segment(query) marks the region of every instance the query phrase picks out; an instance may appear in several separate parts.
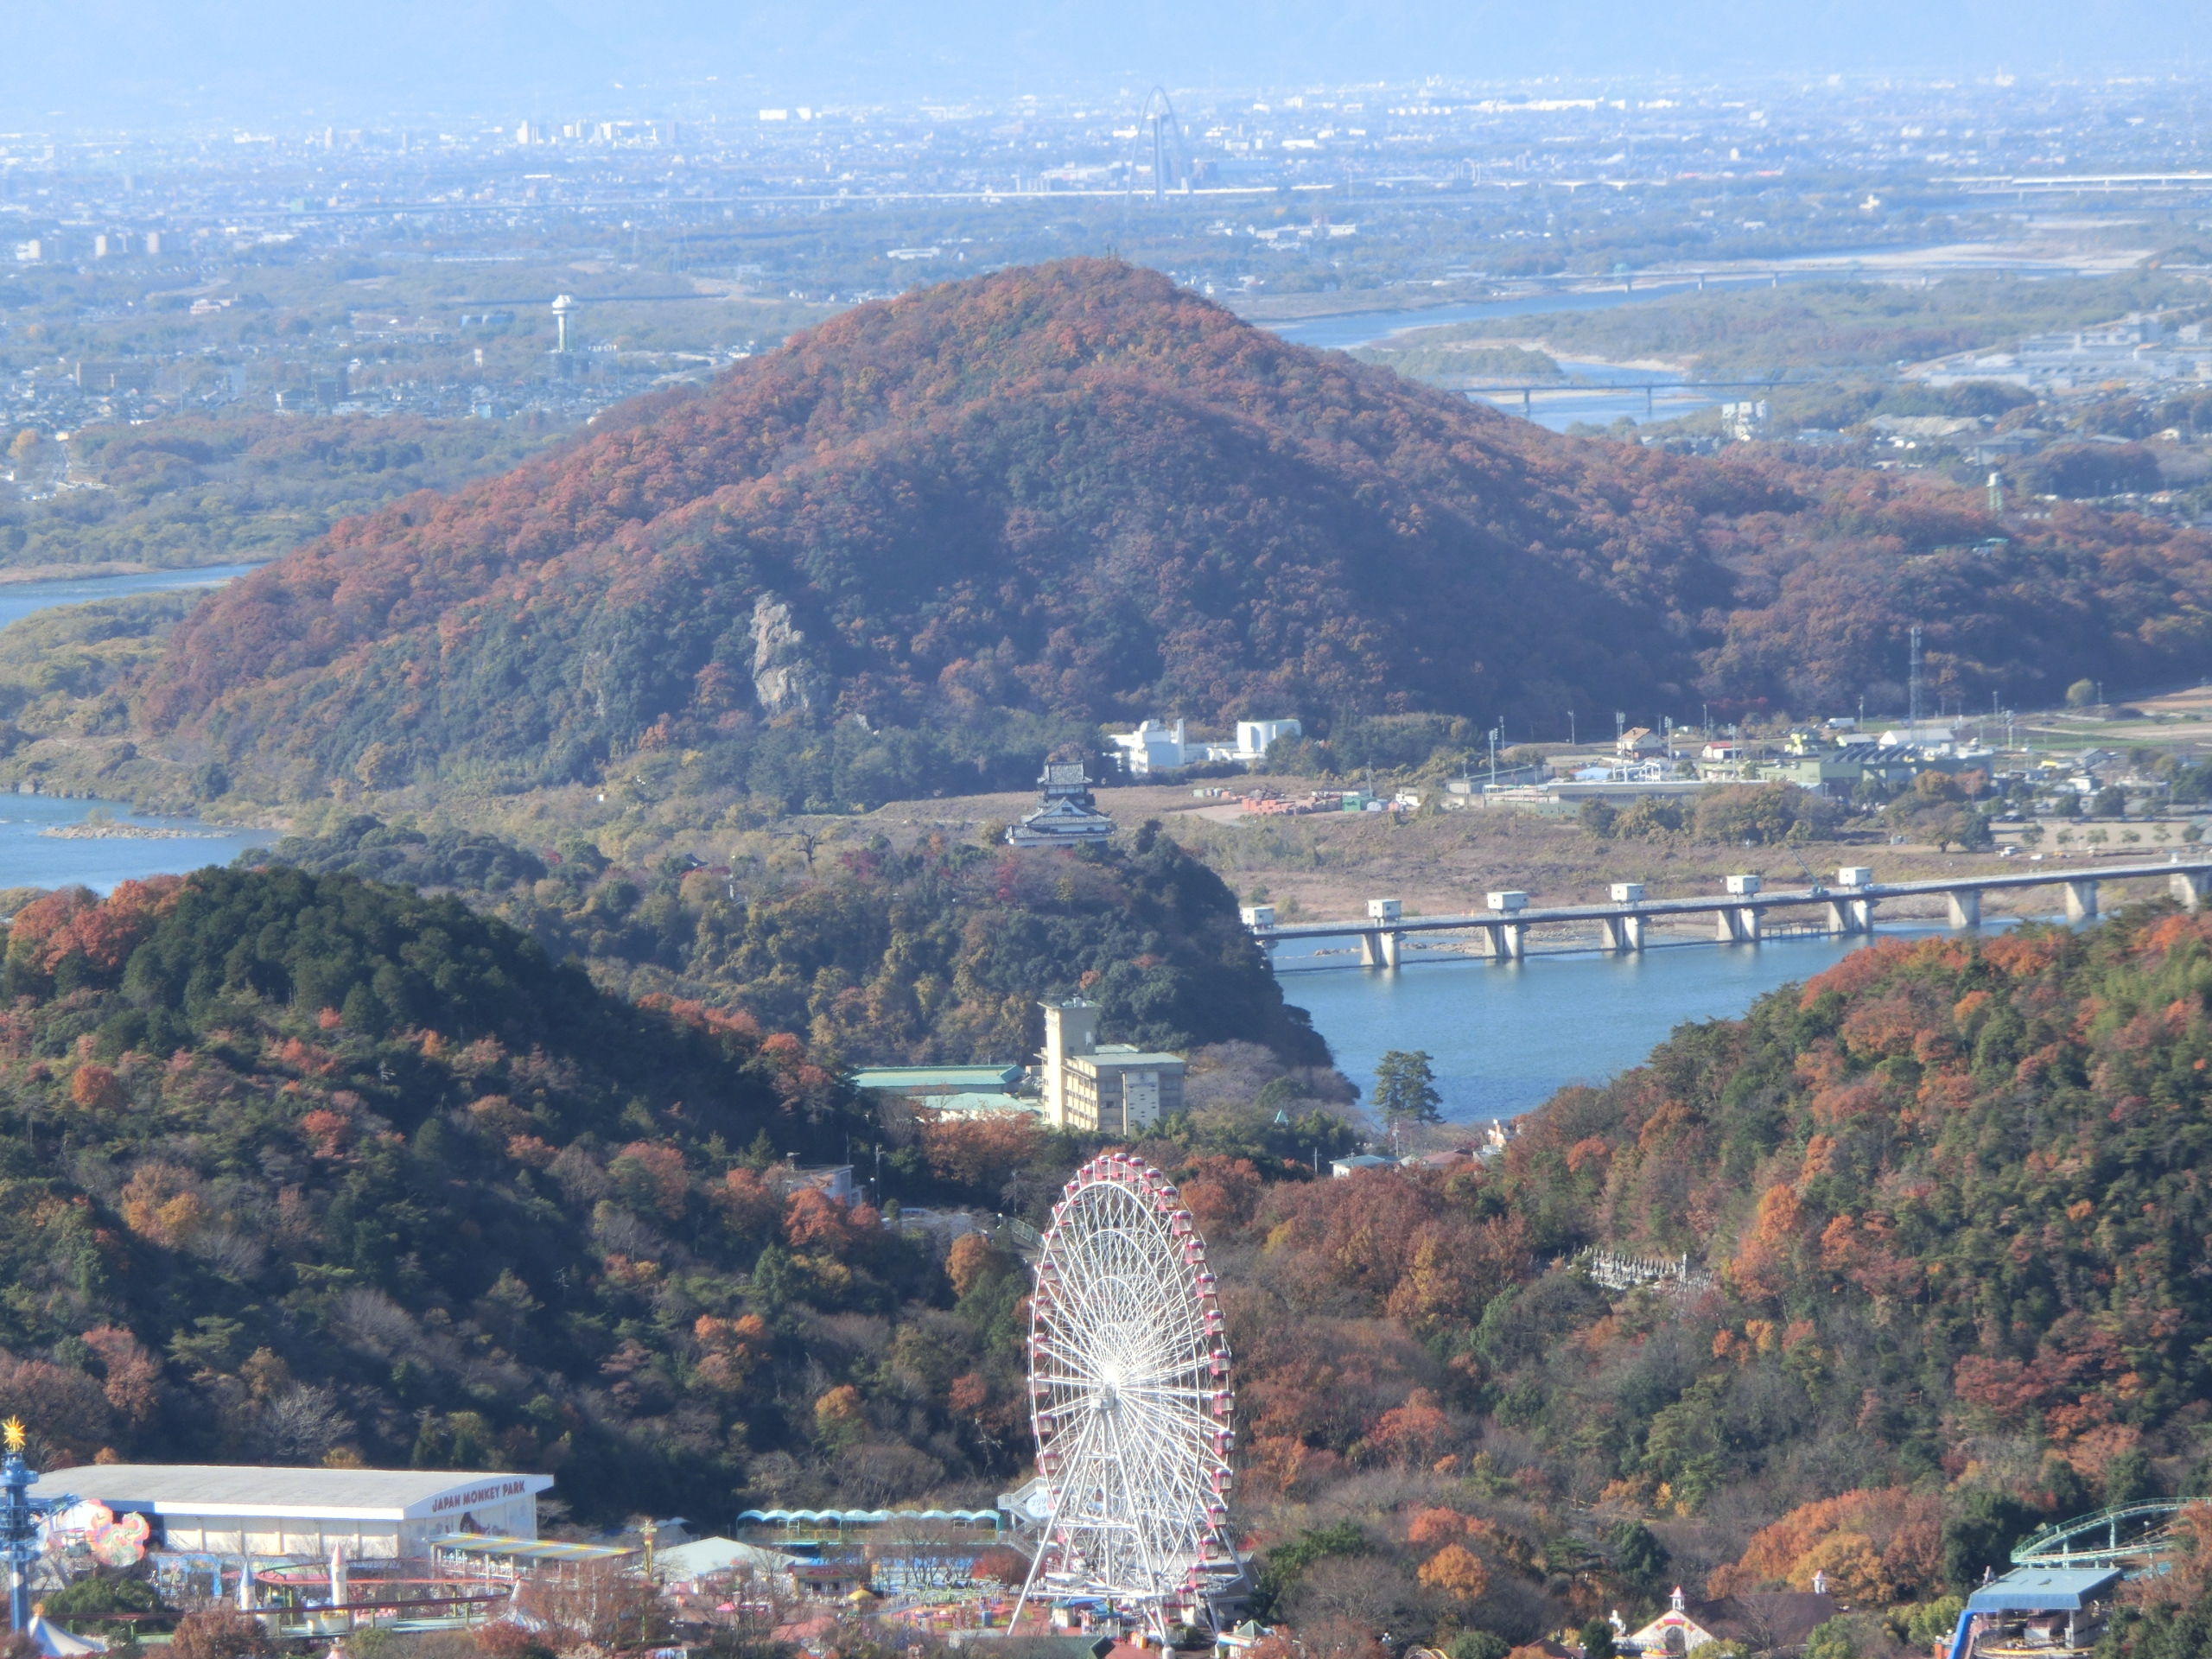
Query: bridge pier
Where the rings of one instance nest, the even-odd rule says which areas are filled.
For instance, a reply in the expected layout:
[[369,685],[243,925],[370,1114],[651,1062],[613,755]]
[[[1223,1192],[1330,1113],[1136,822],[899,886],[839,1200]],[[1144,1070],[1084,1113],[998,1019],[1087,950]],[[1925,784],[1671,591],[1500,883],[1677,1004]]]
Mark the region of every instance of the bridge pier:
[[2098,914],[2098,881],[2094,879],[2069,879],[2064,882],[2066,893],[2066,913],[2069,922],[2077,924],[2095,919]]
[[1828,931],[1833,934],[1847,936],[1872,932],[1874,899],[1846,896],[1829,897],[1825,908],[1828,920]]
[[1484,940],[1484,954],[1492,962],[1519,962],[1525,958],[1525,925],[1511,921],[1491,921],[1478,924],[1478,927]]
[[2212,875],[2202,871],[2177,871],[2169,877],[2170,892],[2189,912],[2195,912],[2202,906],[2208,893],[2208,887],[2212,887]]
[[1723,943],[1758,943],[1761,936],[1763,906],[1728,906],[1716,912],[1716,939]]
[[1396,971],[1400,964],[1401,934],[1395,931],[1373,930],[1361,933],[1361,960],[1363,967],[1381,968],[1387,971]]
[[1599,918],[1606,951],[1620,954],[1640,952],[1644,949],[1644,918],[1640,915],[1626,914]]
[[1977,889],[1953,889],[1947,895],[1948,908],[1948,922],[1951,928],[1957,930],[1979,927],[1980,921],[1980,891]]

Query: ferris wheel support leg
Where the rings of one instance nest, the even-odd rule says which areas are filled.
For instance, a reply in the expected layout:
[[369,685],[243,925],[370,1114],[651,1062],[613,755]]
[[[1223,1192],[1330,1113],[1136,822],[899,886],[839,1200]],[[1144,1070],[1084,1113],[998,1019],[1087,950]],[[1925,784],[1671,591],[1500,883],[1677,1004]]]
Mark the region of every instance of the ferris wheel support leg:
[[1040,1538],[1037,1550],[1009,1618],[1007,1635],[1011,1637],[1018,1629],[1020,1618],[1045,1560],[1047,1541]]

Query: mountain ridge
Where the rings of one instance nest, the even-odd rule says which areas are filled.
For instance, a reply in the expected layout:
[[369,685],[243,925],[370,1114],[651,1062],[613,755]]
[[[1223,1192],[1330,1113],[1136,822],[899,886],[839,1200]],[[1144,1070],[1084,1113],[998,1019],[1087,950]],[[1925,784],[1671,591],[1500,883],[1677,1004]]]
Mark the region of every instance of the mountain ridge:
[[610,764],[642,749],[682,756],[674,787],[818,810],[1025,783],[1046,749],[1095,750],[1108,721],[1296,715],[1316,731],[1347,719],[1421,712],[1543,736],[1618,709],[1636,719],[1900,702],[1907,635],[1924,630],[1924,685],[1941,700],[2050,699],[2084,675],[2125,685],[2186,677],[2212,643],[2212,537],[2151,519],[2057,505],[2048,515],[1992,518],[1980,494],[1935,478],[1808,465],[1763,446],[1706,459],[1558,435],[1378,368],[1282,341],[1150,270],[1073,259],[915,290],[841,315],[696,393],[641,401],[563,450],[443,498],[416,496],[351,522],[213,597],[183,622],[130,691],[146,744],[265,802],[406,785],[511,791],[604,779]]
[[[415,498],[349,524],[226,593],[187,623],[142,692],[150,727],[243,754],[266,747],[343,771],[377,741],[401,745],[417,767],[464,751],[550,746],[568,778],[668,719],[709,723],[747,702],[769,717],[814,704],[804,683],[836,683],[834,712],[887,726],[985,703],[1094,721],[1173,700],[1243,709],[1475,702],[1533,679],[1649,698],[1693,669],[1681,641],[1694,613],[1727,597],[1726,576],[1698,548],[1694,505],[1678,490],[1593,487],[1586,451],[1392,376],[1282,342],[1147,272],[1078,260],[914,294],[838,316],[698,397],[664,402],[546,461],[436,502]],[[782,607],[782,650],[807,670],[778,707],[757,695],[777,651],[760,624]],[[1461,625],[1487,609],[1533,621],[1460,661]],[[1604,613],[1609,638],[1665,614],[1674,632],[1624,653],[1583,643]],[[1606,467],[1649,483],[1681,470],[1666,457],[1619,454]],[[439,745],[392,729],[434,713]],[[1441,589],[1452,594],[1452,624],[1427,615]]]

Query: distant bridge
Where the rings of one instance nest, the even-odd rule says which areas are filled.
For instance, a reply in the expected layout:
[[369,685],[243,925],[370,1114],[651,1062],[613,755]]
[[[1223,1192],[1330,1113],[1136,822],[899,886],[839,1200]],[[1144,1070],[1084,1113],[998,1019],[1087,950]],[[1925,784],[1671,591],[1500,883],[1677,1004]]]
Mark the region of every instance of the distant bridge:
[[1808,912],[1818,931],[1836,936],[1872,932],[1876,906],[1884,901],[1932,895],[1946,899],[1948,925],[1956,930],[1979,926],[1982,893],[1993,890],[2063,886],[2066,916],[2076,923],[2096,918],[2101,883],[2164,879],[2172,895],[2194,912],[2212,891],[2212,858],[2165,862],[2064,867],[1921,881],[1873,883],[1863,869],[1840,870],[1834,888],[1816,882],[1808,889],[1765,891],[1758,874],[1730,876],[1726,893],[1647,900],[1641,883],[1613,883],[1611,904],[1529,907],[1525,893],[1493,893],[1490,910],[1482,914],[1406,917],[1398,899],[1370,899],[1366,919],[1280,924],[1271,906],[1246,906],[1245,925],[1271,954],[1285,941],[1336,938],[1359,939],[1362,965],[1396,970],[1405,935],[1421,933],[1474,933],[1492,961],[1520,961],[1525,955],[1529,928],[1550,924],[1596,924],[1602,950],[1618,954],[1642,951],[1650,920],[1705,913],[1714,917],[1716,939],[1722,943],[1758,943],[1770,911]]
[[1786,387],[1793,389],[1831,384],[1828,379],[1784,381],[1771,378],[1766,379],[1738,381],[1680,378],[1602,382],[1567,378],[1535,382],[1477,385],[1453,388],[1470,397],[1485,398],[1503,394],[1520,394],[1525,415],[1532,412],[1533,394],[1641,391],[1647,396],[1647,416],[1655,412],[1654,393],[1660,390],[1715,391],[1730,390],[1756,390],[1770,393]]

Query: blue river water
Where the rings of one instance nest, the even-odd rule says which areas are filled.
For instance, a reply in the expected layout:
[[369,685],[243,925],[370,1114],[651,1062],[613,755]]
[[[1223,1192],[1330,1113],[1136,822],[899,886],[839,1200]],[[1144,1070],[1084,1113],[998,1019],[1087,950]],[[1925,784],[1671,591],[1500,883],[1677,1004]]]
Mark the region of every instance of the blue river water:
[[[0,889],[25,887],[55,887],[79,883],[103,893],[122,880],[226,863],[249,846],[266,845],[276,839],[276,832],[207,824],[192,819],[134,814],[125,802],[0,793]],[[65,839],[44,832],[84,821],[95,812],[104,813],[119,825],[184,830],[180,837],[144,838],[124,836]]]
[[[1526,1112],[1568,1084],[1598,1084],[1640,1062],[1681,1023],[1741,1016],[1759,995],[1824,970],[1868,938],[1791,938],[1751,944],[1668,944],[1628,957],[1585,952],[1540,955],[1512,965],[1478,961],[1414,962],[1394,974],[1349,967],[1301,966],[1282,960],[1277,969],[1287,1001],[1308,1011],[1343,1071],[1363,1089],[1370,1087],[1376,1062],[1389,1049],[1428,1052],[1447,1121],[1484,1122]],[[1880,930],[1878,939],[1936,931],[1908,925]]]
[[[1322,349],[1345,350],[1372,344],[1397,333],[1499,318],[1615,308],[1623,305],[1680,296],[1686,289],[1695,291],[1695,276],[1646,280],[1628,289],[1617,286],[1594,291],[1553,291],[1414,309],[1345,314],[1270,325],[1274,332],[1299,344]],[[1764,276],[1708,279],[1711,288],[1768,286],[1773,278]],[[1838,280],[1834,274],[1783,274],[1781,281]]]
[[[81,884],[104,893],[122,880],[226,863],[247,847],[272,842],[275,832],[206,824],[192,819],[136,815],[124,802],[0,793],[0,889]],[[55,607],[165,590],[217,587],[257,567],[248,563],[118,576],[84,577],[0,585],[0,626]],[[60,837],[45,832],[86,820],[98,812],[119,824],[185,831],[182,836]]]
[[255,564],[238,563],[182,569],[162,570],[137,575],[76,577],[13,583],[0,583],[0,626],[4,626],[36,612],[52,607],[161,591],[219,587],[258,567]]
[[[1503,318],[1608,309],[1694,293],[1697,278],[1640,279],[1633,289],[1541,293],[1420,309],[1350,314],[1276,325],[1273,331],[1297,343],[1324,349],[1346,349],[1372,344],[1406,331]],[[1607,425],[1624,415],[1638,423],[1676,417],[1743,394],[1728,390],[1708,394],[1677,389],[1651,395],[1633,391],[1545,392],[1532,398],[1528,418],[1554,431],[1577,423]],[[1567,375],[1601,381],[1640,383],[1681,378],[1676,372],[1624,368],[1609,364],[1560,360]],[[1709,290],[1769,286],[1777,276],[1764,273],[1710,276]],[[1786,284],[1845,280],[1837,272],[1782,271],[1777,281]],[[1523,411],[1519,395],[1475,392],[1467,394],[1517,416]]]

